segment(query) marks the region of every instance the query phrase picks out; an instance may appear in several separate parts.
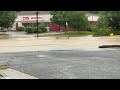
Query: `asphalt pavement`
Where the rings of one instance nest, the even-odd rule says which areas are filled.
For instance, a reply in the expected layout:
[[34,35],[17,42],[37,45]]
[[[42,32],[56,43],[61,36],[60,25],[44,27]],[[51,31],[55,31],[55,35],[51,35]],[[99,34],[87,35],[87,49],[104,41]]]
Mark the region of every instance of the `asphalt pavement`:
[[73,50],[56,50],[46,51],[42,51],[32,52],[34,51],[28,52],[10,53],[0,54],[0,63],[2,64],[9,63],[9,64],[11,68],[19,71],[36,77],[40,79],[120,79],[120,49],[118,48],[116,49],[105,49],[101,51],[91,51]]

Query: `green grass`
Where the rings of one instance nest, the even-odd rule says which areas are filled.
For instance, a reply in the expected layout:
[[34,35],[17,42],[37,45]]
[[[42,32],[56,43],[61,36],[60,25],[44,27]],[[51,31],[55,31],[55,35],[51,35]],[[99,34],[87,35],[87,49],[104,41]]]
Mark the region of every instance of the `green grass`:
[[0,70],[1,70],[9,68],[7,65],[0,65]]
[[[79,33],[77,32],[68,32],[65,34],[66,33],[58,34],[53,34],[43,35],[39,35],[39,37],[48,37],[52,36],[65,37],[78,37],[82,36],[93,35],[93,33],[88,31],[80,31]],[[35,37],[36,37],[36,36],[35,35]]]

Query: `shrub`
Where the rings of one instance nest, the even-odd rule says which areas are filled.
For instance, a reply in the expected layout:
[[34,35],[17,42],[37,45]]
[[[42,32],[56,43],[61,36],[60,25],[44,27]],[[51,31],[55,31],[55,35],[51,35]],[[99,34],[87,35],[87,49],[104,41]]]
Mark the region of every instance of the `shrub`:
[[47,29],[45,28],[43,29],[41,29],[41,31],[42,33],[47,32]]
[[[35,34],[36,32],[37,34],[37,28],[35,27],[33,29]],[[38,33],[41,33],[42,32],[39,28],[38,31]]]
[[93,36],[109,36],[111,34],[111,30],[107,28],[99,28],[95,27],[91,30],[93,30]]
[[32,28],[26,28],[26,32],[29,34],[34,33],[34,29]]
[[46,26],[45,23],[40,23],[39,26],[40,31],[43,33],[43,32],[47,32]]
[[25,31],[25,27],[18,27],[18,31]]
[[112,30],[112,33],[115,35],[120,35],[120,30]]

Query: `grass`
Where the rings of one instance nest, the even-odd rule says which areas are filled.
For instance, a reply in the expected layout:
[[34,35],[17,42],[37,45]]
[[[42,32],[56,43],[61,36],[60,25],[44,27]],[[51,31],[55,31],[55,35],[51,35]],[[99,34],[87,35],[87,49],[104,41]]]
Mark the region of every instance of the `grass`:
[[[39,35],[39,37],[48,37],[52,36],[65,37],[78,37],[82,36],[93,35],[93,33],[89,31],[81,31],[79,32],[68,32],[65,34],[66,33],[58,34],[51,34],[43,35]],[[35,35],[35,37],[36,37],[36,36]]]
[[0,77],[4,77],[1,75],[0,73]]
[[9,68],[7,65],[0,65],[0,70],[1,70]]

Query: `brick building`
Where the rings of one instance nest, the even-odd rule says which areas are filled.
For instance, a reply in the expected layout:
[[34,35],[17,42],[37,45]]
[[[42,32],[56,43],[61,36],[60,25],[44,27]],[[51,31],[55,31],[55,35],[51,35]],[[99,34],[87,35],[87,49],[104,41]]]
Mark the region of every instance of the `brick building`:
[[[17,28],[22,26],[29,27],[34,27],[36,24],[36,20],[37,16],[36,18],[36,12],[34,11],[21,11],[17,13],[17,17],[13,26],[13,29],[16,30],[17,30]],[[57,24],[51,22],[50,19],[51,18],[50,11],[38,11],[39,13],[38,17],[38,21],[39,23],[42,22],[46,23],[47,27],[49,27],[50,32],[51,31],[55,31],[56,29],[55,28]],[[93,14],[88,14],[90,13],[86,14],[88,17],[89,24],[92,25],[96,24],[96,23],[98,19],[99,15]],[[62,27],[60,28],[63,30],[66,28]],[[69,30],[74,30],[70,28],[69,28]]]

